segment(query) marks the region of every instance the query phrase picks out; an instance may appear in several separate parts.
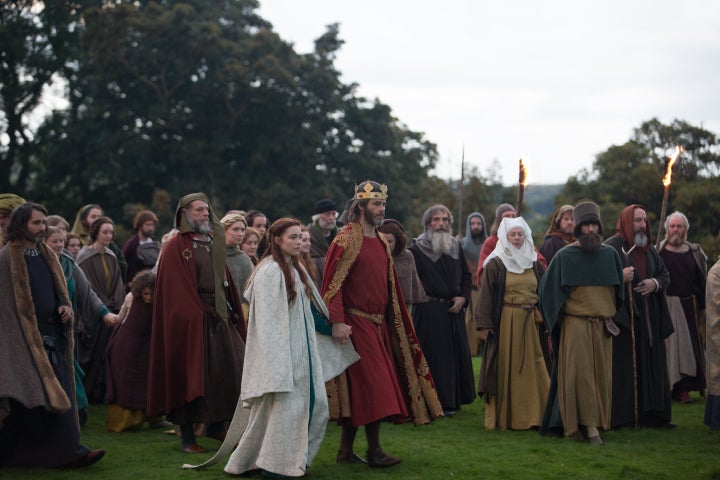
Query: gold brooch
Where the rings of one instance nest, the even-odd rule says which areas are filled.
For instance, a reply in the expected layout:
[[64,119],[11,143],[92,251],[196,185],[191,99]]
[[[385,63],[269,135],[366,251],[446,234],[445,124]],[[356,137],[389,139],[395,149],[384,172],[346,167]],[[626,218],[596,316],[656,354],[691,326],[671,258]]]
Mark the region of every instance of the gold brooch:
[[186,262],[190,260],[191,257],[192,259],[192,253],[190,249],[187,248],[183,250],[182,255]]

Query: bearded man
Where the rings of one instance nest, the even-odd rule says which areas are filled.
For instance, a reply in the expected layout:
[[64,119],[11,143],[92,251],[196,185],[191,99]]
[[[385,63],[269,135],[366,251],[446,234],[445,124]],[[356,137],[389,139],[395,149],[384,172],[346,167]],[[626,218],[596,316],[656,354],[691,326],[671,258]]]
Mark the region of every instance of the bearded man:
[[[388,187],[367,179],[355,187],[354,198],[348,209],[348,223],[337,235],[328,252],[321,294],[328,308],[333,337],[341,342],[351,336],[353,344],[361,359],[352,365],[340,376],[327,384],[331,419],[337,420],[342,427],[341,444],[336,459],[338,463],[365,463],[374,468],[392,467],[400,462],[399,458],[386,454],[380,446],[380,422],[384,420],[401,423],[411,419],[415,425],[428,423],[443,413],[427,363],[420,348],[402,295],[389,246],[376,229],[383,224]],[[359,426],[364,426],[368,444],[367,461],[354,454],[354,441]]]
[[477,355],[480,339],[475,327],[474,312],[478,299],[479,285],[477,275],[480,252],[485,241],[488,237],[487,228],[484,216],[479,212],[473,212],[468,215],[466,222],[466,235],[462,239],[462,247],[472,278],[472,288],[470,300],[467,306],[465,319],[466,327],[466,333],[468,337],[470,353],[473,356]]
[[436,384],[439,398],[446,416],[451,416],[464,404],[473,403],[475,392],[472,365],[466,331],[464,308],[470,299],[471,289],[471,277],[462,248],[452,234],[452,215],[445,205],[438,204],[427,209],[423,215],[422,220],[425,230],[409,249],[415,258],[417,272],[429,301],[416,305],[413,317],[416,333]]
[[94,464],[104,456],[104,450],[91,450],[81,445],[74,384],[73,329],[73,313],[64,275],[57,256],[44,242],[47,210],[42,206],[34,203],[23,203],[15,208],[8,219],[6,244],[0,251],[0,362],[3,368],[0,377],[0,467],[48,467],[80,468]]
[[610,335],[620,333],[612,318],[624,302],[624,283],[621,259],[612,247],[602,245],[602,225],[598,206],[592,202],[583,202],[573,208],[574,235],[578,240],[557,251],[539,285],[539,304],[553,343],[554,365],[541,433],[556,433],[593,444],[603,444],[599,430],[608,430],[611,424],[612,376],[612,343]]
[[669,272],[671,281],[666,291],[668,305],[675,332],[666,339],[666,344],[669,380],[672,387],[672,395],[682,403],[691,403],[690,391],[704,392],[706,385],[704,366],[704,331],[705,293],[707,274],[707,256],[699,244],[687,242],[689,222],[686,216],[680,212],[675,212],[668,216],[665,225],[666,237],[660,245],[659,254]]
[[625,288],[631,291],[624,307],[618,311],[614,321],[620,326],[620,334],[613,337],[613,378],[612,427],[634,424],[651,427],[664,426],[675,427],[671,420],[671,401],[666,359],[665,339],[674,332],[664,293],[670,282],[669,274],[662,260],[652,245],[651,232],[645,209],[642,205],[630,205],[622,211],[616,225],[617,233],[605,242],[624,259]]
[[330,245],[334,239],[338,232],[337,219],[338,214],[334,202],[328,199],[323,199],[316,203],[313,210],[312,223],[307,227],[310,234],[310,250],[309,254],[316,266],[320,277],[319,282],[322,283],[322,274],[324,269],[326,256]]
[[143,210],[138,212],[134,220],[133,227],[136,233],[125,242],[122,247],[122,252],[128,264],[127,273],[128,290],[129,284],[138,272],[146,269],[150,269],[154,267],[158,257],[160,248],[160,242],[155,238],[154,234],[158,223],[158,219],[154,212],[147,210]]
[[178,204],[175,217],[175,226],[180,232],[168,240],[159,261],[154,300],[148,386],[147,416],[166,415],[167,419],[180,426],[182,451],[189,453],[202,453],[207,451],[197,444],[193,428],[194,423],[207,425],[207,436],[222,441],[226,436],[225,422],[232,419],[240,392],[246,332],[238,295],[225,261],[224,227],[218,221],[205,194],[195,193],[183,197]]

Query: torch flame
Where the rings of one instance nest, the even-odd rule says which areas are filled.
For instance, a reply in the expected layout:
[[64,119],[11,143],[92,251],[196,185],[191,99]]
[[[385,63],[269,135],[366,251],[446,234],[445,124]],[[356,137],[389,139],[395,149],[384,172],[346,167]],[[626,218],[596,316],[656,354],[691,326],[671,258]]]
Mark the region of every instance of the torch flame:
[[664,187],[668,188],[671,184],[672,178],[672,169],[676,161],[679,156],[683,151],[683,147],[679,146],[676,146],[675,151],[673,155],[669,157],[669,160],[667,166],[665,175],[662,180]]
[[523,158],[519,158],[519,184],[524,188],[527,184],[527,170],[523,162]]

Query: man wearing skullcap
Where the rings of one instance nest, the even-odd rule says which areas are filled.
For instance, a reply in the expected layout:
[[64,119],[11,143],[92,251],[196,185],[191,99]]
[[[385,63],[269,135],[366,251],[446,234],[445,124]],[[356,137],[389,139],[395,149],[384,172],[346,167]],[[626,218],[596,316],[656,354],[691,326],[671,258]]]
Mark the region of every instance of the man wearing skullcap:
[[573,213],[575,242],[559,250],[542,279],[539,288],[539,301],[542,313],[553,342],[554,365],[551,382],[541,433],[556,433],[594,444],[603,444],[599,430],[609,430],[611,423],[612,375],[612,343],[610,335],[620,333],[612,318],[623,303],[624,293],[622,263],[614,249],[602,244],[602,225],[598,206],[592,202],[582,202],[575,207]]

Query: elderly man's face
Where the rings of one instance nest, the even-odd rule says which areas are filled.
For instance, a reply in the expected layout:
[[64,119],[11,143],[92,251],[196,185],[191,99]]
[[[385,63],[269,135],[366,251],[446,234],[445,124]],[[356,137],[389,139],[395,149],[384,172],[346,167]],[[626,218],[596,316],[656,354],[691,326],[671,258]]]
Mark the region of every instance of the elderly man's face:
[[197,233],[207,233],[211,231],[211,227],[209,219],[210,212],[209,211],[209,205],[205,202],[201,200],[194,200],[189,204],[185,210],[187,216],[188,222]]
[[337,212],[334,210],[326,212],[320,213],[318,216],[318,225],[323,229],[333,229],[336,225]]
[[687,237],[687,228],[682,218],[678,215],[672,215],[669,219],[667,229],[668,242],[676,246],[682,245]]
[[647,221],[647,216],[645,210],[639,208],[635,208],[633,218],[633,233],[644,232],[646,231]]
[[450,228],[450,220],[449,213],[446,211],[440,210],[435,213],[432,216],[429,223],[429,228],[435,232],[443,231],[444,232],[449,232]]

